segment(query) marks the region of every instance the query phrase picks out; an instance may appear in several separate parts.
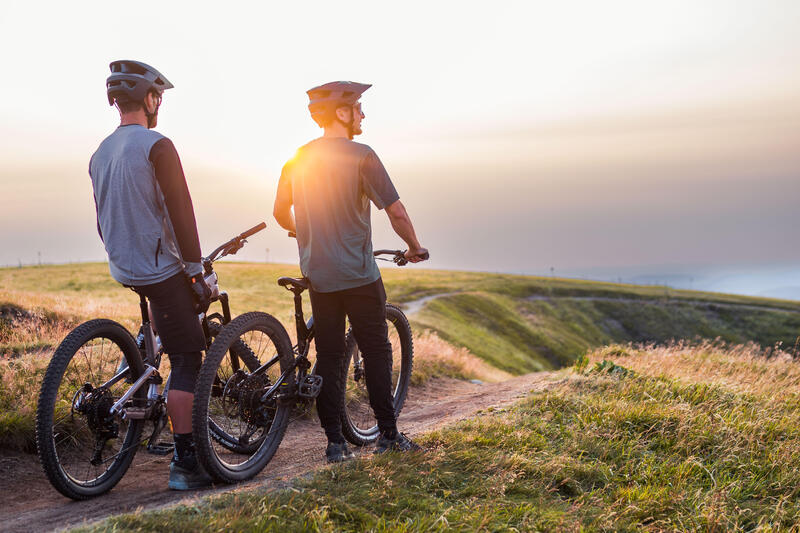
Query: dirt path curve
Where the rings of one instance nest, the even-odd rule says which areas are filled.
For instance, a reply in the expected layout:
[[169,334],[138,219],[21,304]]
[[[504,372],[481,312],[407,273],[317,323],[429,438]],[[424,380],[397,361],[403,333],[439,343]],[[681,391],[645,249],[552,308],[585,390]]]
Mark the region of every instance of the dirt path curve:
[[[550,296],[537,294],[526,298],[530,301],[555,301],[559,300],[580,301],[593,301],[623,303],[646,303],[657,302],[661,303],[665,301],[670,304],[686,304],[698,307],[705,307],[714,306],[789,313],[798,313],[797,309],[754,304],[715,301],[711,300],[696,300],[680,298],[662,298],[654,297],[632,298],[597,296]],[[408,316],[418,313],[431,301],[441,298],[464,293],[460,292],[449,292],[435,294],[400,304]]]
[[[74,502],[58,494],[45,478],[35,456],[24,454],[4,454],[0,459],[0,478],[2,485],[0,496],[0,531],[17,532],[58,530],[141,508],[156,508],[220,492],[263,486],[279,487],[294,478],[324,467],[324,435],[315,418],[293,421],[276,455],[264,471],[252,481],[238,486],[222,486],[189,494],[169,491],[166,486],[169,458],[153,456],[143,452],[138,453],[134,464],[120,483],[107,495],[84,502]],[[413,436],[474,415],[478,411],[487,407],[508,405],[532,390],[542,390],[555,381],[552,373],[541,372],[518,377],[501,383],[477,384],[450,379],[435,379],[422,387],[412,389],[399,421],[400,429]],[[361,453],[371,453],[368,448]]]

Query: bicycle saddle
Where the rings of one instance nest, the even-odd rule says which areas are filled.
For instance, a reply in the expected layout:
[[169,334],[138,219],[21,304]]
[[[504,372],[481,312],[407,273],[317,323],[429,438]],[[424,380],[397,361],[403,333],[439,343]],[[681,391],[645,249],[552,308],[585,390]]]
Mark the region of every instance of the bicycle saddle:
[[280,277],[278,280],[278,284],[283,287],[292,286],[290,287],[306,290],[310,288],[309,280],[306,278],[302,278]]

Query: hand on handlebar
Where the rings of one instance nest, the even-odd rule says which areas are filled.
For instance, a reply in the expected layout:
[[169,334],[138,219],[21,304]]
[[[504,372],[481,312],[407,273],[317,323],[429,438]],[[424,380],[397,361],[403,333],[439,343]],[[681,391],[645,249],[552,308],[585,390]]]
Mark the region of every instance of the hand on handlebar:
[[413,263],[417,263],[429,259],[429,253],[427,249],[421,247],[415,249],[411,248],[404,253],[405,259]]

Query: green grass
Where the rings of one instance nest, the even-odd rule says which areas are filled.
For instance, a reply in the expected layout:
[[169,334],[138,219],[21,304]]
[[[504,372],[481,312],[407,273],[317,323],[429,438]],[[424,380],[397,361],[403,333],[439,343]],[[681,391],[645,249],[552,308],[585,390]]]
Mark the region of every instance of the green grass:
[[661,343],[683,339],[719,339],[731,343],[756,342],[764,346],[779,344],[791,349],[796,344],[800,330],[800,311],[752,305],[748,298],[736,303],[707,302],[699,298],[659,299],[629,298],[621,293],[620,298],[582,299],[587,297],[541,297],[520,299],[508,295],[481,291],[456,294],[432,300],[412,321],[417,327],[433,330],[449,342],[465,347],[494,366],[515,374],[539,370],[558,368],[568,365],[588,349],[611,343],[628,342],[648,342]]
[[[224,530],[259,531],[663,531],[791,530],[800,522],[800,414],[797,373],[793,362],[768,360],[763,355],[705,345],[699,349],[676,348],[657,351],[616,348],[595,353],[542,392],[535,392],[510,409],[491,412],[427,435],[422,441],[431,450],[426,453],[361,460],[347,466],[326,469],[286,490],[244,492],[212,497],[197,504],[113,517],[90,531],[220,531]],[[723,377],[735,369],[739,378],[725,387],[713,379],[699,383],[695,361],[702,358],[707,375]],[[616,360],[634,364],[632,370],[618,364]]]

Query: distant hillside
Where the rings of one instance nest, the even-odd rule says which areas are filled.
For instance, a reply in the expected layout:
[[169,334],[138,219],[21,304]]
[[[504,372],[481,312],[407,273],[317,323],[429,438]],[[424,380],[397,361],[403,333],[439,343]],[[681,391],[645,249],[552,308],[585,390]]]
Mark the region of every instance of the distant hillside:
[[560,368],[570,364],[588,349],[618,342],[657,343],[685,339],[720,339],[732,343],[754,342],[766,347],[781,343],[785,349],[794,350],[800,331],[800,302],[654,287],[575,280],[473,273],[442,273],[430,271],[405,279],[396,271],[387,276],[387,286],[403,300],[413,301],[413,295],[405,292],[413,287],[418,295],[430,298],[411,321],[418,327],[434,330],[445,340],[465,347],[498,368],[514,373]]

